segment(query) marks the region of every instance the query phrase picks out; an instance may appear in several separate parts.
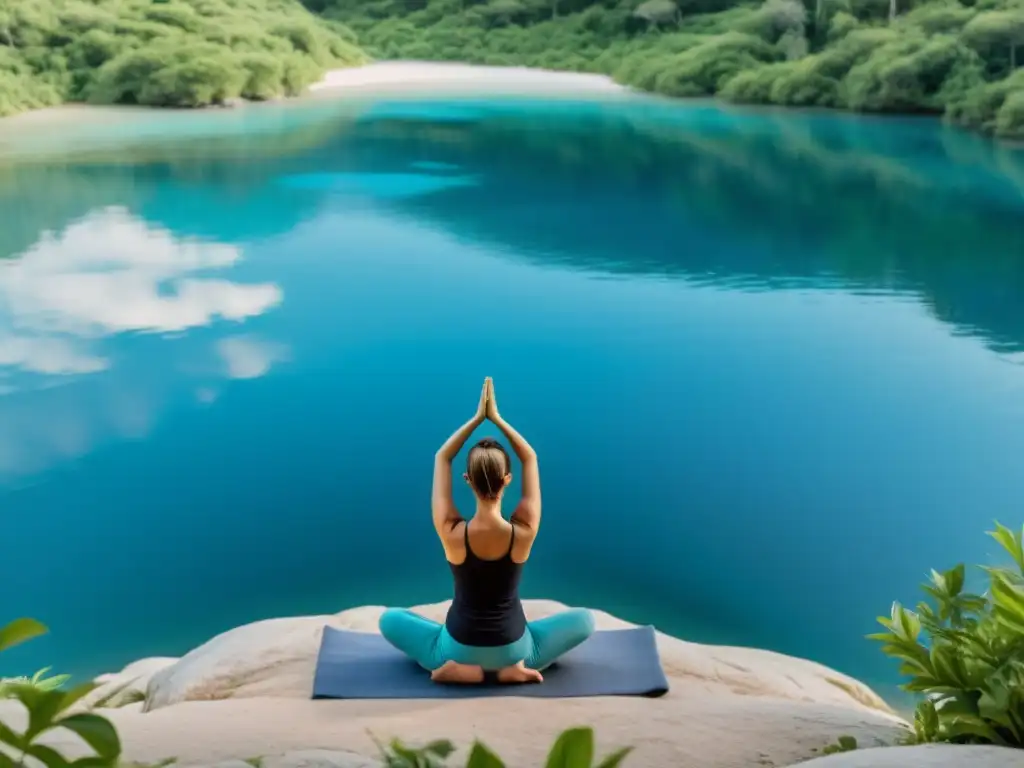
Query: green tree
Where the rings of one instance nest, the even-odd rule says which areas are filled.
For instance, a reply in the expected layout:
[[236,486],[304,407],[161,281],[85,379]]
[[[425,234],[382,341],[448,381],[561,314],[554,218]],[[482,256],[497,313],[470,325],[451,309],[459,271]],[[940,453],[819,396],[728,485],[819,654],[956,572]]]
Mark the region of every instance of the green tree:
[[994,11],[979,14],[965,26],[963,32],[968,43],[982,52],[998,48],[1009,50],[1011,71],[1017,67],[1017,49],[1024,44],[1024,9],[1020,10]]
[[634,16],[647,22],[651,30],[661,26],[680,23],[680,12],[679,8],[674,0],[646,0],[634,10]]

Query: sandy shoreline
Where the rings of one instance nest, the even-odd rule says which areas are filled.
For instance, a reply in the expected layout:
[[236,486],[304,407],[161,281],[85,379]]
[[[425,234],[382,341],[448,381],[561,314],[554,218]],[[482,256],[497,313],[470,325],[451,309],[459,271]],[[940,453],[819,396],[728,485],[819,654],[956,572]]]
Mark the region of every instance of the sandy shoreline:
[[482,66],[454,63],[398,61],[375,63],[360,67],[328,71],[320,82],[310,87],[312,93],[336,93],[341,90],[356,91],[433,93],[472,92],[490,95],[494,93],[531,95],[553,93],[561,95],[574,94],[623,94],[629,91],[605,76],[600,75],[515,67]]
[[[364,66],[327,71],[321,80],[309,87],[306,97],[274,101],[272,105],[300,105],[311,100],[343,99],[346,94],[363,99],[379,94],[394,97],[418,97],[438,95],[595,97],[624,96],[632,92],[604,76],[514,67],[494,67],[463,64],[408,61],[372,63]],[[41,127],[67,126],[75,128],[122,124],[131,121],[181,119],[213,113],[233,114],[266,106],[258,103],[243,104],[235,108],[213,107],[202,109],[170,109],[70,104],[31,111],[0,119],[0,145],[21,138],[39,138],[38,132]]]

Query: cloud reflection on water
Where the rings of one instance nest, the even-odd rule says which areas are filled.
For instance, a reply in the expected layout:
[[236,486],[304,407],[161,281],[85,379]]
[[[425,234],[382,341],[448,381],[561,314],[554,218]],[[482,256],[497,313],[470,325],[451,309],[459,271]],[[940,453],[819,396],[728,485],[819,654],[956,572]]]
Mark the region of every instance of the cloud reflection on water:
[[59,236],[47,232],[33,247],[0,268],[0,290],[14,326],[41,332],[61,332],[89,336],[128,331],[177,331],[211,323],[217,316],[238,321],[259,314],[282,301],[281,291],[275,284],[243,285],[222,279],[195,277],[195,273],[234,266],[241,258],[241,250],[234,246],[176,239],[170,232],[151,227],[122,208],[110,208],[92,214],[68,227]]
[[250,337],[237,336],[220,340],[217,345],[217,351],[225,363],[227,377],[234,379],[248,379],[261,377],[267,373],[274,364],[288,360],[289,350],[287,346]]
[[[242,261],[242,249],[233,245],[182,238],[150,224],[119,206],[92,212],[58,232],[44,232],[33,246],[14,258],[0,262],[0,395],[36,392],[34,399],[0,399],[0,420],[5,424],[0,440],[0,475],[40,471],[56,461],[83,456],[104,440],[144,438],[173,397],[176,381],[189,374],[173,361],[187,355],[189,332],[222,320],[240,323],[269,311],[283,302],[283,292],[275,282],[244,283],[222,276]],[[215,343],[219,364],[201,372],[202,378],[254,378],[287,357],[287,346],[246,336],[230,336]],[[130,334],[160,334],[165,350],[158,356],[127,356],[118,372],[116,348],[104,349],[107,341]],[[91,384],[83,389],[57,386],[74,380],[84,375]],[[177,370],[173,377],[157,369],[169,364]]]

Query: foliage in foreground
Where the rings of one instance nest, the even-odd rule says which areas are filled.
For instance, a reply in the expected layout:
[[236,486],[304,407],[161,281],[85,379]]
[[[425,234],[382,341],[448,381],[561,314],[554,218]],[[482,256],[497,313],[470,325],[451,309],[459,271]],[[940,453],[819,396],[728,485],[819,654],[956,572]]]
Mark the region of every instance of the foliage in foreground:
[[[622,748],[595,762],[594,734],[592,728],[580,727],[566,730],[557,738],[548,755],[545,768],[616,768],[633,749],[629,747]],[[435,741],[421,748],[413,749],[396,740],[387,747],[381,747],[382,758],[386,768],[441,768],[455,750],[453,743],[446,740]],[[464,768],[504,768],[505,763],[485,745],[478,741],[473,744]]]
[[901,672],[911,678],[904,688],[926,696],[915,711],[915,742],[977,743],[1024,747],[1024,531],[1018,534],[997,523],[996,530],[989,533],[1012,558],[1012,567],[985,567],[990,587],[984,595],[965,592],[965,567],[961,564],[943,573],[932,571],[930,582],[922,587],[933,601],[919,603],[915,612],[894,603],[890,617],[878,618],[887,631],[869,636],[881,642],[885,652],[901,661]]
[[822,751],[823,755],[839,754],[854,751],[858,748],[858,741],[852,736],[845,735],[840,737],[836,743],[826,746]]
[[57,690],[69,681],[72,676],[65,674],[55,675],[51,677],[46,676],[52,668],[47,667],[38,671],[31,677],[21,677],[0,679],[0,698],[6,698],[11,685],[28,685],[44,691]]
[[21,0],[0,0],[0,116],[68,101],[179,107],[207,106],[241,98],[259,100],[297,94],[320,77],[326,67],[360,63],[366,59],[345,26],[310,15],[297,0]]
[[[30,757],[49,768],[111,768],[116,765],[121,753],[121,744],[115,728],[107,719],[92,713],[68,713],[69,709],[96,686],[91,682],[66,691],[42,688],[32,684],[7,681],[6,695],[20,701],[28,713],[28,721],[23,731],[17,733],[11,725],[0,722],[0,768],[22,768]],[[93,751],[92,755],[70,761],[52,748],[39,743],[40,736],[59,727],[74,732]],[[0,629],[0,652],[45,633],[47,628],[32,619],[18,619]]]
[[1016,67],[1024,62],[1024,0],[689,0],[313,0],[303,0],[311,9],[349,24],[371,55],[389,59],[448,60],[497,65],[517,65],[608,74],[624,84],[666,95],[688,97],[717,95],[734,102],[901,113],[941,113],[957,124],[1007,137],[1024,137],[1024,73]]

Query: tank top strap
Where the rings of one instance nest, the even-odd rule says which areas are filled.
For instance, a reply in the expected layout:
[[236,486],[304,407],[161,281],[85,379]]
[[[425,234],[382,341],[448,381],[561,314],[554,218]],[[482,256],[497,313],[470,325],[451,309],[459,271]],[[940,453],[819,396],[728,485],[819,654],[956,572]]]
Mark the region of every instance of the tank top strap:
[[511,528],[511,532],[510,545],[506,557],[511,558],[514,546],[515,536],[515,523],[510,523]]
[[469,534],[469,521],[467,520],[464,524],[464,542],[466,551],[467,559],[470,557],[475,557],[470,545]]

